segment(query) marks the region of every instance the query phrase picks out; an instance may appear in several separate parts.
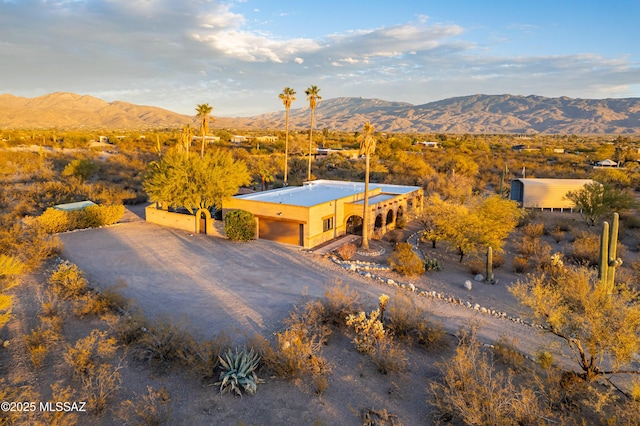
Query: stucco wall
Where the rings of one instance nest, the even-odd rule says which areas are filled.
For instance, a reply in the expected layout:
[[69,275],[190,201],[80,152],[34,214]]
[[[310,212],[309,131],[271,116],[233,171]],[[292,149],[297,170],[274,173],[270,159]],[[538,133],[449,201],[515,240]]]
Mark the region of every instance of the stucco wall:
[[[200,219],[196,216],[172,212],[159,209],[152,204],[146,207],[145,211],[146,217],[146,221],[156,224],[182,230],[193,233],[198,232],[197,223]],[[207,221],[206,228],[208,235],[217,234],[213,226],[213,219],[209,217],[205,220]]]

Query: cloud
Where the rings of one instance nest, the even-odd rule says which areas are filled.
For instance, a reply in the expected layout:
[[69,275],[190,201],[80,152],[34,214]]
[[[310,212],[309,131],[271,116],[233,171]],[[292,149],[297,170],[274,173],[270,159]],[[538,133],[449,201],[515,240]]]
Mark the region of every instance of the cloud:
[[[417,103],[476,93],[499,93],[582,96],[627,96],[639,93],[640,67],[628,57],[608,58],[600,55],[571,52],[565,55],[506,56],[477,41],[461,25],[434,23],[427,15],[416,15],[416,21],[390,26],[354,28],[348,31],[330,33],[318,38],[284,36],[254,29],[246,17],[236,11],[234,2],[205,1],[142,0],[46,1],[24,0],[16,3],[0,2],[0,90],[23,96],[35,96],[54,91],[70,91],[166,108],[191,114],[195,104],[207,102],[214,105],[219,115],[246,115],[281,109],[282,105],[277,96],[283,86],[295,87],[299,93],[313,83],[319,86],[325,99],[341,96],[371,97]],[[533,26],[519,25],[518,30],[537,30]]]

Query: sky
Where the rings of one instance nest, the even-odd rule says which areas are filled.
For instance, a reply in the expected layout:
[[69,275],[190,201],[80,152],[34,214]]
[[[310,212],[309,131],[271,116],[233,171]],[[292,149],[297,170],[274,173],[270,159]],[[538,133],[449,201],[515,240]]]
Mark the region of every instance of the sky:
[[214,107],[213,116],[248,116],[285,109],[278,96],[286,86],[297,91],[293,109],[309,106],[304,91],[313,84],[319,87],[322,98],[357,97],[422,104],[452,97],[480,94],[538,95],[551,97],[596,98],[640,97],[640,0],[327,0],[323,1],[249,0],[0,0],[0,92],[30,98],[54,92],[71,92],[94,96],[109,102],[116,100],[159,107],[194,116],[196,105],[206,103]]

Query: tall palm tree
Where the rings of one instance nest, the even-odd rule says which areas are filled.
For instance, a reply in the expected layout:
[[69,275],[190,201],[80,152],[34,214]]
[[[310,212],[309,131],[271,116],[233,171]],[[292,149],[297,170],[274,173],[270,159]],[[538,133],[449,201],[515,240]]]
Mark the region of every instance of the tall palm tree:
[[208,132],[209,126],[209,120],[213,118],[209,115],[214,108],[207,103],[203,104],[200,104],[195,108],[197,113],[196,116],[200,121],[201,132],[202,134],[201,157],[202,158],[204,157],[205,137]]
[[365,155],[365,185],[364,204],[361,247],[364,249],[369,249],[369,241],[368,237],[369,229],[369,186],[370,164],[370,157],[375,151],[376,145],[376,141],[373,135],[374,131],[374,127],[367,121],[364,125],[362,134],[357,137],[360,143],[360,155]]
[[292,102],[296,100],[294,95],[296,94],[295,90],[289,87],[285,87],[279,97],[282,101],[285,107],[286,112],[285,119],[286,134],[285,143],[284,175],[284,185],[287,186],[288,168],[288,152],[289,130],[289,113]]
[[309,134],[308,169],[307,180],[311,180],[311,169],[312,147],[312,140],[314,121],[314,115],[317,104],[318,101],[322,99],[319,93],[320,90],[317,86],[313,85],[306,89],[305,93],[309,102],[310,107],[311,111],[311,119],[310,130]]

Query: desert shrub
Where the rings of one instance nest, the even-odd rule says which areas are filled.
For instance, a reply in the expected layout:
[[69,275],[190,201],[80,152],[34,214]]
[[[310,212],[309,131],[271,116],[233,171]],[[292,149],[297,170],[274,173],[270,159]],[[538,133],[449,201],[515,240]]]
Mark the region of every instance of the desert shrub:
[[109,364],[100,364],[93,373],[82,378],[83,390],[83,394],[87,401],[87,405],[91,410],[92,414],[99,416],[105,412],[109,404],[114,398],[116,393],[119,391],[122,380],[119,370],[123,367]]
[[562,231],[559,226],[556,226],[549,234],[552,236],[556,243],[559,243],[565,240],[565,231]]
[[516,249],[522,256],[526,257],[539,256],[543,256],[551,251],[549,244],[542,240],[538,237],[535,238],[523,237],[520,241],[516,242]]
[[499,340],[494,343],[493,347],[493,351],[498,361],[515,369],[519,369],[523,367],[526,359],[517,349],[518,340],[515,338],[510,338],[507,336],[503,335]]
[[341,259],[347,261],[353,258],[353,257],[356,253],[357,249],[356,245],[352,243],[346,243],[336,249],[337,254],[339,255]]
[[428,313],[417,304],[415,300],[404,292],[398,291],[391,299],[388,308],[387,323],[387,327],[396,337],[411,342],[417,342],[429,348],[441,348],[446,346],[446,335],[443,328],[439,323],[431,321],[427,318]]
[[390,231],[386,234],[387,238],[390,243],[394,244],[398,243],[402,241],[404,237],[404,233],[400,230],[399,229],[395,229]]
[[392,339],[391,335],[386,335],[374,342],[374,350],[368,354],[376,366],[379,372],[383,374],[398,372],[403,372],[407,370],[408,360],[405,350],[401,347]]
[[404,229],[406,226],[407,222],[405,217],[403,216],[399,216],[396,220],[396,227],[399,229]]
[[256,226],[255,216],[251,213],[243,210],[234,210],[229,212],[225,216],[225,221],[224,228],[226,236],[233,241],[248,241],[255,238]]
[[71,224],[69,215],[64,211],[51,208],[47,208],[37,219],[37,225],[45,232],[51,234],[63,232],[73,229],[74,225]]
[[548,351],[541,351],[536,355],[536,359],[538,363],[542,368],[546,370],[551,368],[553,366],[554,358],[552,353]]
[[148,328],[145,328],[132,349],[133,355],[136,360],[147,363],[153,367],[159,369],[179,365],[188,365],[193,359],[194,349],[197,345],[193,337],[184,328],[177,325],[167,318],[160,317],[148,324]]
[[514,272],[519,273],[523,273],[528,272],[532,269],[527,258],[516,256],[513,260],[512,267]]
[[360,416],[362,421],[361,424],[363,426],[401,426],[402,424],[397,416],[389,413],[386,409],[379,410],[375,410],[371,408],[366,408],[361,410]]
[[493,425],[535,424],[542,418],[551,418],[552,413],[543,409],[534,391],[528,387],[518,387],[512,382],[513,373],[509,370],[505,372],[496,370],[488,353],[481,350],[479,343],[473,334],[461,341],[453,357],[439,365],[442,373],[442,381],[430,383],[431,401],[437,410],[437,418],[455,423]]
[[118,205],[95,205],[89,206],[82,210],[80,210],[80,218],[77,219],[77,227],[80,229],[112,225],[118,222],[124,216],[124,206],[120,204]]
[[424,265],[425,271],[441,271],[442,267],[438,260],[435,258],[429,258],[424,261]]
[[594,233],[581,231],[576,237],[572,245],[573,249],[573,257],[577,262],[586,263],[593,266],[598,264],[600,248],[600,239],[598,235]]
[[81,180],[86,180],[90,178],[93,173],[97,170],[98,166],[92,161],[88,159],[75,159],[66,165],[62,172],[62,176],[73,176]]
[[361,299],[358,291],[349,287],[350,286],[339,281],[334,281],[332,285],[326,290],[322,302],[324,309],[324,321],[329,324],[340,327],[344,327],[347,316],[361,309]]
[[147,394],[135,395],[134,400],[126,400],[122,402],[119,414],[120,419],[126,424],[135,424],[153,426],[158,426],[166,423],[172,420],[173,412],[173,408],[171,404],[171,399],[169,391],[164,386],[157,390],[150,386],[147,386]]
[[473,275],[482,274],[484,274],[486,270],[486,262],[479,259],[473,259],[468,261],[467,266],[468,271]]
[[393,253],[389,256],[388,261],[392,269],[405,276],[422,274],[425,272],[424,265],[421,259],[413,250],[411,244],[407,243],[398,243],[395,248]]
[[95,329],[91,331],[90,335],[78,340],[74,346],[69,346],[64,355],[64,360],[73,370],[75,378],[82,380],[96,375],[98,367],[104,361],[108,360],[113,357],[117,348],[115,339],[112,337],[108,337],[106,332]]
[[138,341],[143,335],[149,325],[147,319],[143,314],[139,308],[131,312],[125,312],[121,315],[115,315],[107,316],[107,322],[110,328],[111,333],[119,344],[126,345],[130,345]]
[[257,376],[255,372],[258,367],[260,360],[259,354],[252,349],[248,350],[244,347],[240,352],[236,346],[234,353],[230,348],[224,355],[220,357],[220,364],[222,371],[220,375],[220,381],[216,383],[220,388],[220,394],[233,392],[240,397],[243,391],[249,394],[255,394],[258,383],[262,382]]
[[82,272],[78,267],[78,266],[67,261],[65,261],[59,265],[58,269],[52,273],[49,279],[49,283],[56,294],[64,300],[69,300],[76,299],[84,295],[88,289],[88,284]]
[[59,337],[51,329],[43,329],[39,327],[28,334],[24,334],[24,340],[29,353],[32,365],[37,369],[42,367],[47,356],[51,345]]
[[500,267],[504,265],[505,261],[505,258],[503,254],[493,252],[492,261],[492,267],[495,269]]
[[528,238],[535,239],[543,235],[544,235],[544,223],[530,223],[523,226],[522,231],[523,235]]
[[108,287],[101,291],[88,291],[77,299],[73,310],[77,316],[82,317],[89,315],[102,315],[111,312],[117,312],[127,307],[128,301],[117,289],[125,284],[121,280],[120,284],[113,287]]

